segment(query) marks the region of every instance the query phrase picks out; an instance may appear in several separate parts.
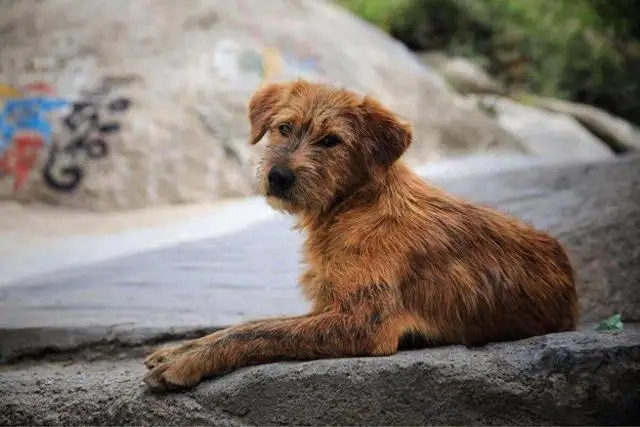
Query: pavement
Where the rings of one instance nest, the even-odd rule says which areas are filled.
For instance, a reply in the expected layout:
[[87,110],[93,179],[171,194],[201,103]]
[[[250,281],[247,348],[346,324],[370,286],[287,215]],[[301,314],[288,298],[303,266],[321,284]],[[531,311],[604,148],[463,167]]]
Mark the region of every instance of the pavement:
[[4,303],[0,317],[0,326],[6,328],[47,326],[52,327],[71,327],[88,324],[123,326],[132,325],[143,327],[160,325],[195,326],[203,324],[222,324],[244,320],[248,315],[257,316],[281,314],[302,301],[296,297],[295,279],[299,268],[298,254],[301,238],[289,230],[290,222],[286,218],[267,221],[228,235],[173,245],[124,256],[93,264],[58,271],[53,274],[40,275],[1,287],[0,294]]
[[23,206],[21,211],[12,206],[2,211],[2,215],[21,216],[23,221],[2,219],[3,226],[0,232],[0,287],[28,278],[67,268],[77,267],[172,245],[226,235],[278,215],[260,197],[251,197],[240,200],[223,200],[206,206],[174,207],[165,207],[129,212],[101,213],[74,212],[63,209]]

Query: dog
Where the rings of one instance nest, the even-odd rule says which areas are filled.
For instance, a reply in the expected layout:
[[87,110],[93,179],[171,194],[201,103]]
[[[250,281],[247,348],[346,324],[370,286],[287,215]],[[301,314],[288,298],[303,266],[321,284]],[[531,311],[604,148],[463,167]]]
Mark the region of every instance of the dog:
[[400,158],[412,142],[412,128],[374,98],[329,85],[299,79],[286,82],[271,82],[256,90],[249,101],[250,144],[256,144],[268,135],[268,142],[258,168],[258,187],[271,207],[296,217],[296,227],[306,233],[303,251],[306,269],[298,279],[303,293],[312,303],[308,315],[258,320],[234,326],[179,346],[158,350],[144,360],[150,370],[143,380],[153,392],[191,388],[206,378],[246,366],[280,361],[331,358],[388,356],[406,348],[442,345],[480,346],[490,342],[516,340],[534,336],[575,330],[579,312],[573,270],[567,253],[559,241],[506,214],[450,195],[418,178]]

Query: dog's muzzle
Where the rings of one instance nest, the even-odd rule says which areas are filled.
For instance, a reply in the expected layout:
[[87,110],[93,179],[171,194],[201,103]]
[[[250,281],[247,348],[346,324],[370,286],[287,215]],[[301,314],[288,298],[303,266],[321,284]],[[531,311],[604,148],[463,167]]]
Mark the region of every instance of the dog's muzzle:
[[294,172],[290,168],[283,166],[275,166],[269,171],[268,178],[269,192],[277,196],[282,196],[288,189],[292,187],[296,179]]

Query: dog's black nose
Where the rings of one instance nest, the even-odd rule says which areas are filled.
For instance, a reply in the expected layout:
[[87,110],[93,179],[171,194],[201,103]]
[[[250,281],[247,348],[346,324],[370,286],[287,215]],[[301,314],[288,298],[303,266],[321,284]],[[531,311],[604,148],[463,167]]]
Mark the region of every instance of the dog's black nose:
[[276,193],[280,193],[290,188],[294,184],[296,177],[292,170],[287,167],[279,166],[274,166],[270,171],[268,175],[268,179],[269,185],[271,190]]

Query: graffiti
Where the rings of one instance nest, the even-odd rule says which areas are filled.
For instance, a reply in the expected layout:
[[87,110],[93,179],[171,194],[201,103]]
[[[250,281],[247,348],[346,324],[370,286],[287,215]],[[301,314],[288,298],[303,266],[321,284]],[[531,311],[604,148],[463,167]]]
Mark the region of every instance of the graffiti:
[[286,66],[290,68],[299,72],[304,73],[314,72],[318,67],[318,63],[317,58],[311,57],[298,58],[290,54],[286,53],[283,57],[283,61]]
[[35,165],[40,151],[43,147],[43,140],[37,135],[20,135],[15,137],[13,143],[13,147],[5,151],[0,159],[0,172],[6,175],[12,175],[14,179],[13,191],[17,193],[26,181],[31,171]]
[[13,176],[13,191],[18,192],[25,182],[37,162],[39,152],[51,143],[53,131],[48,117],[51,112],[67,106],[68,102],[62,99],[53,97],[51,88],[46,83],[38,82],[25,86],[21,90],[5,85],[0,85],[0,98],[2,102],[2,107],[0,111],[0,174]]
[[272,48],[266,48],[262,55],[254,52],[243,52],[240,64],[243,69],[254,70],[258,71],[261,77],[268,79],[283,75],[292,76],[313,72],[317,69],[317,60],[312,57],[299,58],[289,53],[282,53],[276,49]]
[[[49,86],[43,83],[38,83],[26,86],[20,93],[21,97],[9,97],[5,99],[2,111],[0,117],[0,150],[10,143],[18,132],[34,132],[40,135],[43,139],[45,144],[51,141],[52,129],[46,115],[55,110],[67,106],[68,102],[64,100],[50,97],[51,93]],[[11,88],[6,88],[3,92],[11,93]]]
[[243,84],[247,83],[248,74],[256,75],[261,79],[268,79],[276,77],[294,77],[303,74],[316,72],[319,66],[319,62],[315,57],[307,55],[300,57],[293,54],[288,51],[284,51],[271,47],[267,47],[262,51],[244,48],[238,43],[230,39],[222,39],[215,46],[212,59],[214,71],[219,80],[227,82],[235,81]]
[[131,105],[131,101],[125,98],[107,99],[111,91],[111,85],[106,81],[96,89],[86,93],[84,99],[72,103],[70,113],[62,119],[62,123],[71,136],[63,148],[58,144],[53,144],[43,171],[43,177],[48,186],[55,190],[63,192],[73,192],[85,177],[83,166],[85,159],[94,160],[103,159],[109,155],[109,146],[107,142],[107,138],[120,130],[120,123],[116,120],[105,120],[103,116],[105,112],[110,115],[119,115],[127,111]]
[[265,67],[263,63],[263,59],[261,55],[256,52],[244,50],[240,54],[238,58],[238,65],[240,70],[252,72],[252,71],[260,75],[260,77],[265,77]]
[[[131,104],[130,100],[120,97],[108,99],[113,86],[119,82],[106,80],[97,88],[84,94],[81,100],[72,102],[53,96],[53,90],[45,83],[37,82],[18,89],[5,85],[0,85],[0,176],[7,175],[13,177],[13,191],[18,192],[28,179],[29,175],[38,163],[39,154],[45,149],[49,150],[43,173],[44,180],[50,188],[65,192],[73,191],[83,179],[84,173],[82,167],[84,159],[96,160],[106,158],[109,153],[107,138],[120,130],[120,123],[116,120],[104,118],[104,113],[117,116],[128,110]],[[61,120],[61,126],[70,136],[62,146],[59,142],[60,138],[54,137],[54,128],[49,113],[67,107]]]

